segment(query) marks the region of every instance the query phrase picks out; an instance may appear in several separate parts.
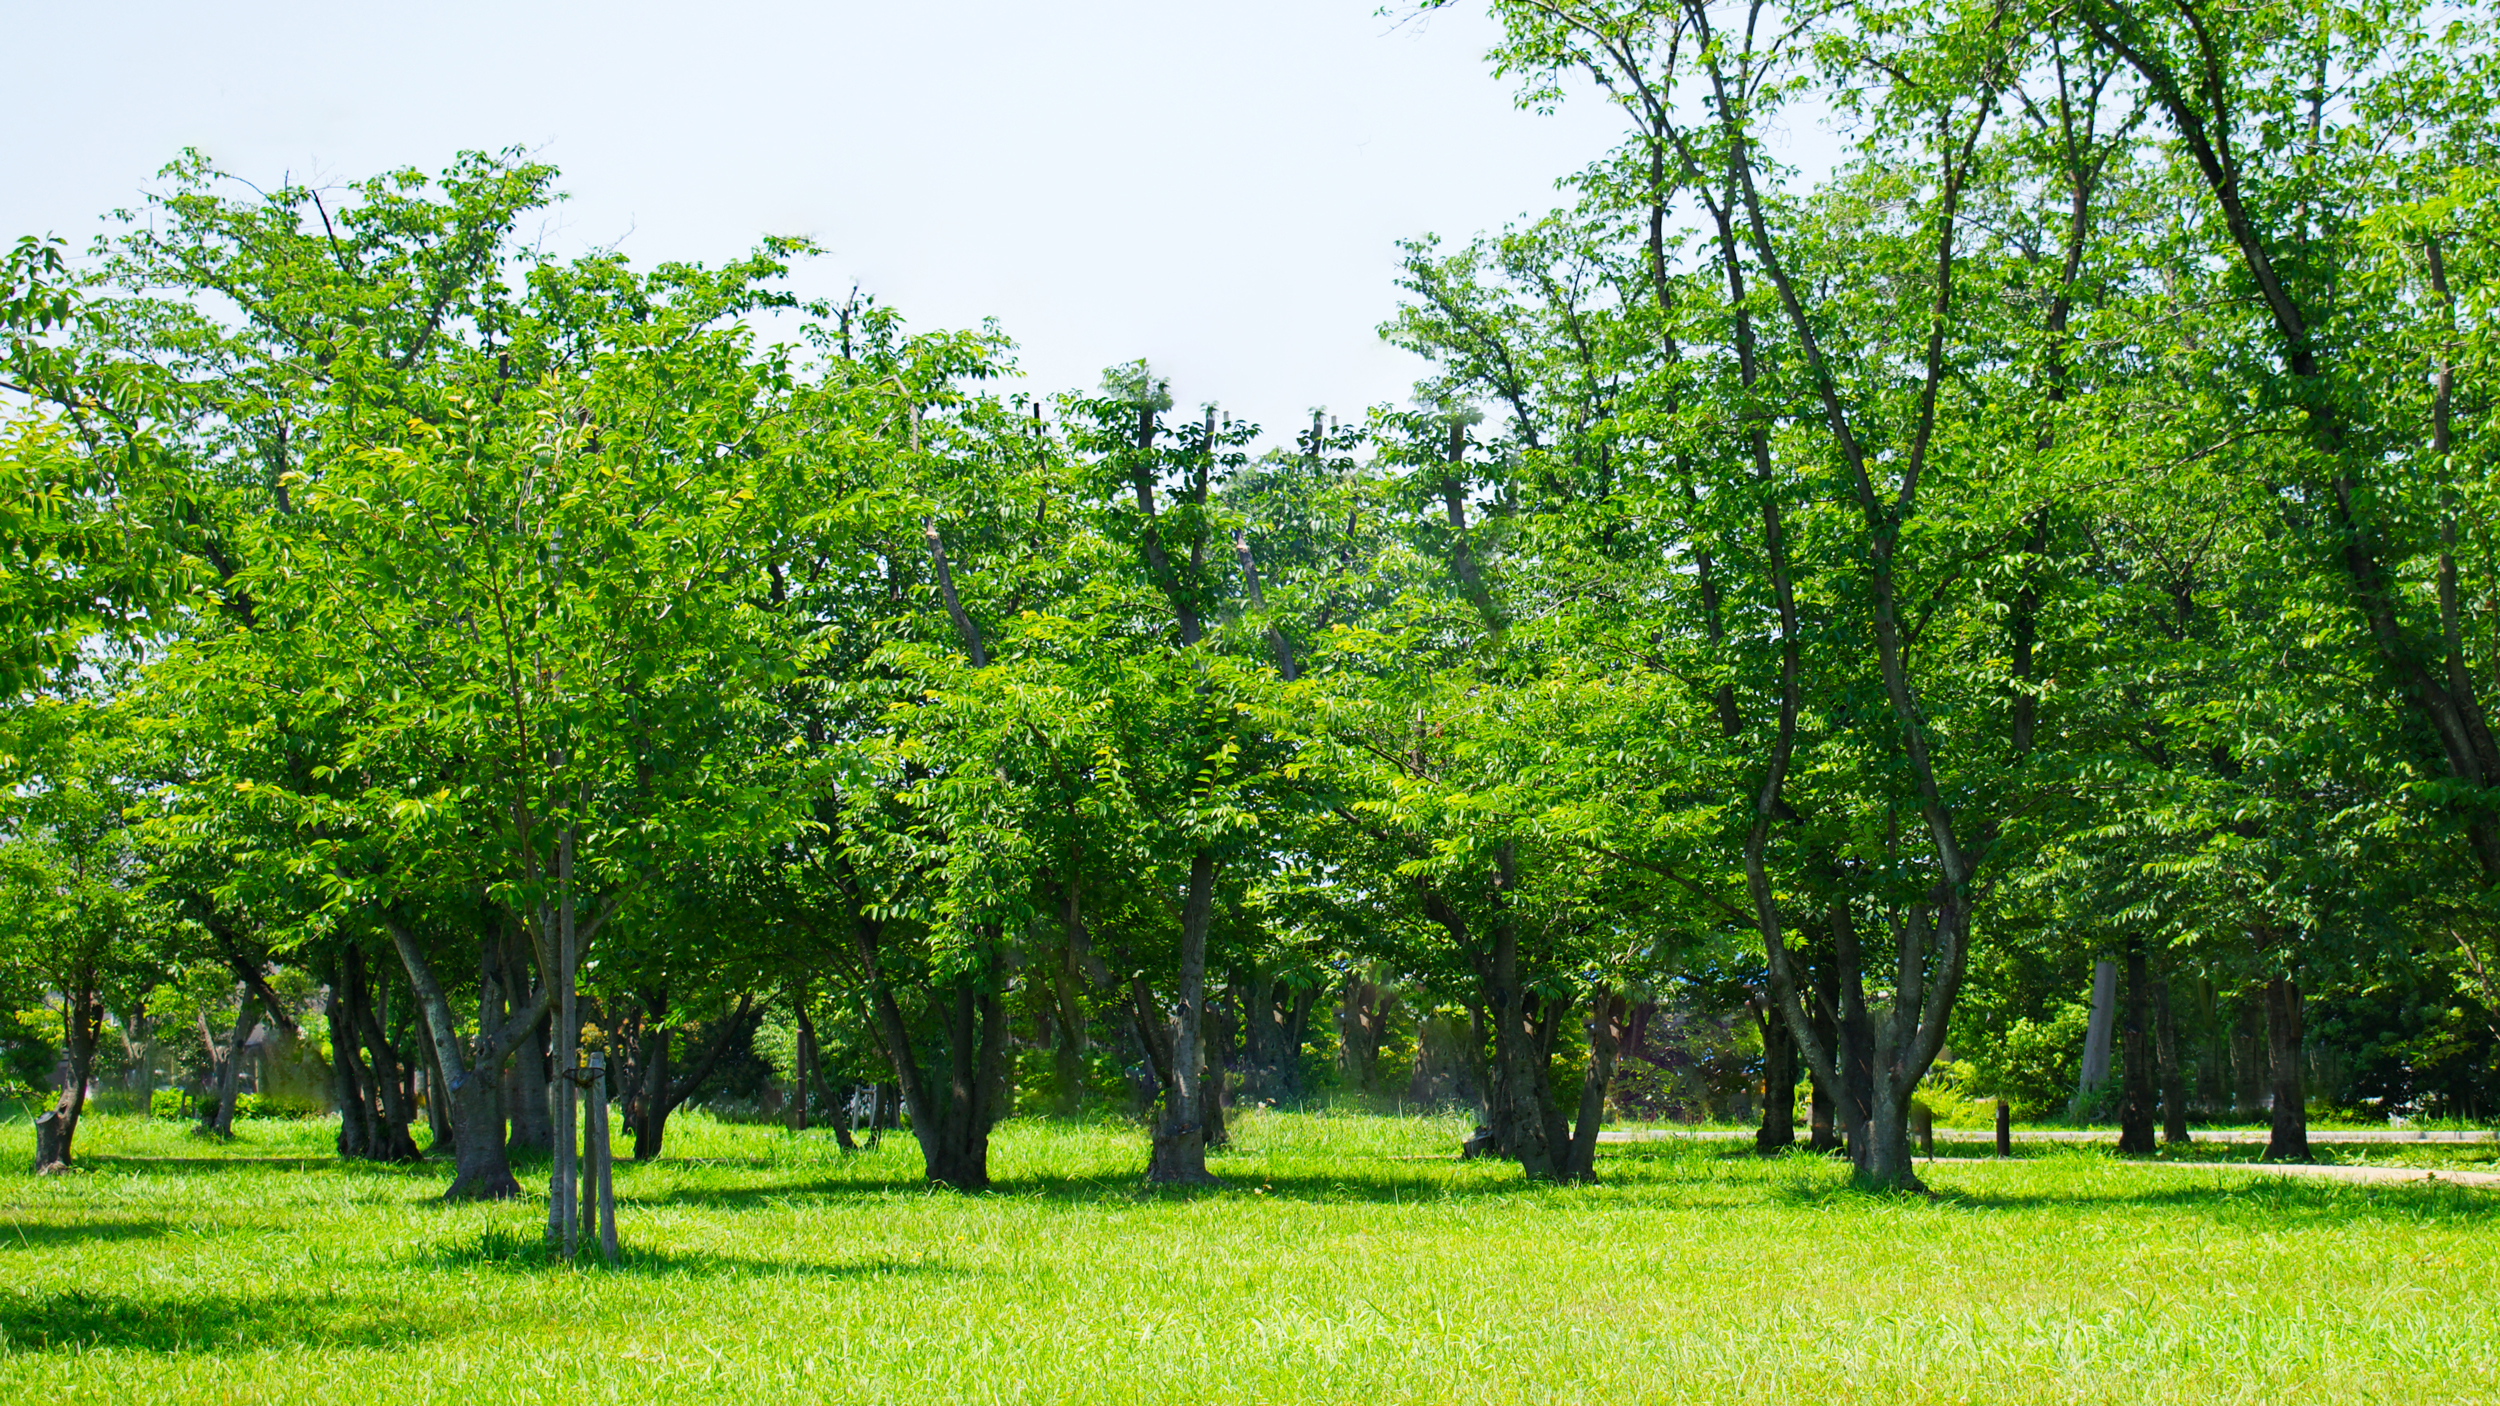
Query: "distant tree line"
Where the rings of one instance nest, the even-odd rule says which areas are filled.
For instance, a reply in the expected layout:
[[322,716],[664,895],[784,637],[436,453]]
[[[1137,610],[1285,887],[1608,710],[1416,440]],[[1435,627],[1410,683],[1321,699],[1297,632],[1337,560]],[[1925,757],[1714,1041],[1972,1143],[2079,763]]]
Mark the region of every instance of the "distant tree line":
[[[985,1187],[989,1130],[1018,1106],[1073,1113],[1101,1094],[1103,1060],[1135,1072],[1150,1180],[1204,1182],[1229,1099],[1292,1097],[1318,1044],[1353,1088],[1386,1095],[1383,1048],[1483,1110],[1486,1144],[1537,1180],[1586,1180],[1617,1073],[1675,1019],[1731,1016],[1776,1149],[1799,1082],[1865,1183],[1915,1187],[1907,1118],[1949,1049],[1981,1094],[2062,1105],[2096,968],[2124,1143],[2202,1107],[2272,1105],[2276,1155],[2300,1156],[2322,1030],[2348,1095],[2394,1110],[2487,1116],[2494,1090],[2500,584],[2490,437],[2499,73],[2485,8],[1978,3],[1746,9],[1641,0],[1497,0],[1495,67],[1530,103],[1611,102],[1627,135],[1565,183],[1572,204],[1492,236],[1407,244],[1393,340],[1431,363],[1412,406],[1313,418],[1284,443],[1134,363],[1086,394],[1001,391],[1013,348],[997,329],[917,333],[872,297],[803,302],[785,287],[797,239],[719,267],[551,256],[515,237],[557,176],[517,151],[330,189],[243,186],[194,154],[90,253],[27,239],[6,260],[5,432],[6,942],[19,1005],[56,1011],[67,1072],[46,1136],[64,1161],[100,1044],[185,981],[223,992],[205,1055],[319,1012],[346,1157],[413,1158],[418,1117],[454,1155],[453,1196],[512,1195],[511,1148],[551,1151],[550,1235],[577,1237],[601,1175],[582,1100],[622,1099],[638,1157],[657,1154],[668,1114],[768,1021],[793,1120],[889,1089],[938,1184]],[[1826,113],[1850,139],[1846,161],[1807,180],[1765,140]]]

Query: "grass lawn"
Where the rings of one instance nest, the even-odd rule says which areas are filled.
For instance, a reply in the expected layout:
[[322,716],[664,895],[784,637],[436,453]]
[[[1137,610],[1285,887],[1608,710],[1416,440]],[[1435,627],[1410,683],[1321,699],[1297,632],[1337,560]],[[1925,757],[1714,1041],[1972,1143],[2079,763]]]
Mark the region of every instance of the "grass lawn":
[[2500,1193],[2442,1186],[2350,1185],[2123,1163],[2087,1150],[1933,1167],[1936,1201],[1868,1197],[1846,1189],[1840,1167],[1801,1153],[1765,1163],[1723,1144],[1610,1147],[1597,1188],[1527,1189],[1508,1166],[1450,1161],[1456,1122],[1257,1112],[1215,1162],[1234,1189],[1193,1195],[1142,1192],[1143,1134],[1125,1127],[1013,1122],[995,1136],[996,1192],[975,1198],[920,1190],[908,1135],[846,1159],[827,1136],[679,1119],[662,1162],[618,1170],[625,1268],[566,1270],[542,1263],[539,1203],[448,1207],[434,1201],[448,1169],[345,1169],[327,1155],[329,1125],[254,1121],[230,1148],[193,1143],[176,1124],[96,1117],[80,1129],[80,1173],[31,1179],[28,1127],[0,1127],[0,1400],[155,1402],[859,1401],[1574,1401],[2315,1402],[2500,1400],[2500,1306],[2488,1272],[2500,1247]]

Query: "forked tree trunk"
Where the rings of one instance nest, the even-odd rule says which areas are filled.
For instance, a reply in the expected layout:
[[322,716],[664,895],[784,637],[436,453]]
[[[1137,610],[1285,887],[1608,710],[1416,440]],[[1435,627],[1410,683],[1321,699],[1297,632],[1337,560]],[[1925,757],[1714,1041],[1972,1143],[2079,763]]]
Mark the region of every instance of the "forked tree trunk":
[[215,1097],[202,1101],[201,1116],[194,1134],[231,1141],[233,1135],[233,1122],[239,1091],[241,1058],[246,1043],[259,1018],[259,1003],[255,993],[247,990],[242,995],[236,1019],[222,1051],[213,1048],[210,1052],[215,1060]]
[[333,966],[325,995],[325,1014],[330,1033],[333,1100],[341,1117],[336,1148],[341,1159],[358,1160],[370,1158],[375,1141],[371,1112],[362,1070],[357,1066],[355,1025],[348,1015],[339,966]]
[[[990,1184],[987,1166],[988,1135],[998,1113],[992,1099],[1001,1082],[1008,1021],[1004,1003],[977,980],[961,981],[946,993],[943,1047],[945,1080],[942,1086],[924,1071],[893,988],[883,977],[877,955],[883,925],[862,914],[854,913],[852,941],[868,990],[871,1024],[892,1068],[922,1153],[927,1181],[962,1191],[986,1190]],[[992,932],[990,950],[995,952],[997,933]]]
[[[946,1050],[947,1081],[942,1103],[930,1096],[934,1092],[914,1068],[902,1084],[929,1181],[963,1191],[986,1190],[990,1184],[987,1166],[988,1135],[997,1113],[990,1103],[1005,1045],[1006,1014],[999,998],[966,982],[953,989]],[[913,1099],[914,1084],[920,1085],[920,1098]]]
[[2149,1047],[2147,965],[2140,941],[2130,940],[2126,947],[2119,1152],[2132,1155],[2150,1155],[2155,1149],[2156,1100],[2152,1052]]
[[40,1173],[65,1170],[72,1165],[74,1136],[83,1113],[87,1087],[93,1071],[95,1045],[101,1029],[103,1010],[91,970],[80,988],[69,993],[64,1003],[65,1076],[53,1108],[36,1120],[36,1149],[33,1169]]
[[1844,898],[1836,898],[1828,906],[1824,918],[1831,940],[1832,1044],[1826,1046],[1834,1062],[1838,1087],[1834,1089],[1832,1111],[1842,1149],[1859,1168],[1867,1167],[1871,1151],[1870,1120],[1876,1115],[1874,1030],[1865,995],[1862,966],[1863,956],[1851,904]]
[[454,1164],[452,1181],[443,1194],[445,1200],[510,1199],[521,1191],[511,1170],[504,1124],[504,1084],[498,1074],[513,1050],[531,1041],[553,998],[544,982],[518,1010],[499,978],[511,976],[514,969],[495,963],[492,936],[482,943],[478,1033],[470,1042],[460,1040],[450,1002],[423,950],[403,926],[386,918],[383,923],[407,972],[421,1018],[427,1025],[442,1074],[441,1088]]
[[1221,1184],[1205,1167],[1208,1131],[1204,1100],[1202,1023],[1205,1005],[1207,945],[1213,914],[1215,863],[1213,852],[1202,849],[1192,856],[1181,918],[1181,942],[1169,1021],[1168,1061],[1161,1112],[1154,1128],[1146,1179],[1151,1183],[1207,1185]]
[[664,1140],[665,1116],[660,1110],[669,1088],[673,1030],[662,1020],[663,1006],[649,1007],[640,1050],[640,1089],[633,1106],[633,1161],[647,1162],[659,1156]]
[[344,999],[352,1039],[360,1039],[371,1059],[361,1065],[361,1087],[368,1100],[366,1118],[367,1142],[364,1156],[372,1160],[399,1163],[421,1160],[409,1129],[414,1117],[399,1059],[373,1007],[373,985],[368,979],[361,949],[351,944],[344,952],[341,967],[346,983]]
[[693,1067],[681,1076],[673,1076],[671,1063],[672,1029],[661,1021],[666,1008],[664,997],[652,1003],[646,1018],[643,1088],[640,1100],[641,1116],[635,1127],[634,1161],[655,1160],[663,1150],[666,1124],[675,1109],[702,1089],[728,1048],[751,1029],[761,1014],[750,993],[744,993]]
[[2294,981],[2285,976],[2271,979],[2265,989],[2266,1025],[2273,1104],[2266,1160],[2308,1161],[2311,1157],[2306,1123],[2305,1084],[2301,1062],[2303,1034],[2299,991]]

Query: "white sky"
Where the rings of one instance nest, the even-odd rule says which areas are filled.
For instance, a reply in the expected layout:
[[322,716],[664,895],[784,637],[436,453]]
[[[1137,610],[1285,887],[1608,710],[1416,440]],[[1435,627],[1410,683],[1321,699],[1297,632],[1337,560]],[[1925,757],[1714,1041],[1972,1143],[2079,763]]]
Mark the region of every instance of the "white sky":
[[0,237],[57,232],[82,245],[107,208],[136,205],[153,172],[188,144],[262,185],[292,174],[342,182],[403,164],[438,170],[457,149],[526,145],[563,169],[565,191],[547,242],[560,253],[615,242],[638,263],[734,257],[764,233],[812,235],[830,251],[799,272],[802,293],[840,293],[855,280],[923,329],[1000,318],[1035,389],[1092,387],[1105,365],[1145,355],[1172,378],[1181,405],[1209,400],[1284,432],[1315,404],[1344,413],[1405,394],[1421,366],[1374,333],[1394,307],[1395,239],[1434,231],[1456,238],[1562,202],[1552,184],[1619,139],[1619,117],[1593,101],[1548,117],[1517,110],[1481,58],[1495,30],[1480,11],[1449,12],[1403,27],[1375,13],[1377,0],[1123,0],[654,4],[452,0],[424,5],[0,0],[0,32],[9,36],[11,141],[0,158]]

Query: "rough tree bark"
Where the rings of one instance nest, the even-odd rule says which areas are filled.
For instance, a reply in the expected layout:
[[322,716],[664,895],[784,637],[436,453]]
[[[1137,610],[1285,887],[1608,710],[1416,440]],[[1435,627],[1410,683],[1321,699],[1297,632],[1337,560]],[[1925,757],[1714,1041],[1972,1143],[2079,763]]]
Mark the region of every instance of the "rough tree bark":
[[2230,1042],[2234,1080],[2234,1115],[2239,1119],[2252,1120],[2264,1115],[2266,1096],[2265,993],[2262,988],[2241,996],[2238,1022]]
[[894,990],[883,974],[878,952],[883,924],[855,910],[852,923],[852,948],[866,979],[872,1027],[892,1068],[924,1159],[925,1176],[931,1183],[966,1192],[988,1189],[987,1138],[999,1112],[992,1103],[1003,1061],[1008,1021],[1003,1001],[981,981],[967,979],[936,993],[942,1011],[939,1059],[943,1059],[943,1084],[926,1073]]
[[2298,987],[2290,977],[2276,976],[2265,987],[2266,1034],[2272,1102],[2269,1139],[2264,1159],[2306,1161],[2311,1158],[2306,1121],[2304,1072],[2302,1066],[2302,1017]]
[[1207,943],[1213,916],[1215,861],[1212,851],[1202,848],[1192,857],[1182,909],[1179,959],[1169,1020],[1169,1064],[1165,1076],[1163,1105],[1153,1133],[1146,1180],[1161,1184],[1220,1185],[1205,1165],[1208,1129],[1202,1089],[1203,1068],[1202,1029]]
[[333,1025],[334,1047],[344,1029],[351,1045],[361,1043],[367,1058],[357,1061],[351,1051],[351,1067],[357,1072],[359,1091],[366,1100],[364,1115],[365,1144],[362,1155],[365,1159],[397,1163],[421,1160],[410,1131],[414,1113],[400,1061],[373,1007],[373,982],[369,980],[361,948],[351,943],[343,951],[339,969],[345,988],[339,995],[345,1026]]
[[340,968],[334,962],[325,990],[325,1018],[332,1034],[330,1042],[333,1101],[341,1118],[336,1147],[341,1159],[358,1160],[369,1158],[376,1140],[366,1082],[356,1056],[355,1024],[348,1014]]
[[1764,1044],[1764,1099],[1762,1123],[1755,1138],[1756,1152],[1766,1156],[1775,1155],[1794,1145],[1796,1140],[1794,1110],[1797,1075],[1794,1046],[1784,1019],[1765,1002],[1754,1003],[1754,1011]]
[[1587,1024],[1589,1059],[1564,1173],[1566,1181],[1595,1182],[1594,1163],[1606,1094],[1613,1077],[1622,1043],[1625,1001],[1610,987],[1600,987],[1593,997]]
[[35,1120],[36,1146],[33,1169],[39,1173],[62,1172],[72,1165],[74,1137],[85,1105],[87,1086],[92,1075],[95,1048],[103,1020],[103,1007],[94,971],[88,968],[74,988],[65,994],[64,1011],[65,1072],[54,1106]]
[[2149,1047],[2147,962],[2140,941],[2130,939],[2126,947],[2122,1074],[2119,1152],[2147,1156],[2155,1150],[2156,1100],[2152,1052]]
[[634,1145],[633,1160],[646,1163],[662,1154],[667,1120],[674,1110],[699,1091],[714,1071],[725,1051],[760,1019],[761,1012],[750,993],[743,993],[699,1060],[681,1076],[672,1078],[671,1054],[674,1028],[666,1022],[667,996],[664,989],[646,995],[644,1048],[641,1054],[641,1089],[636,1102],[638,1116],[633,1119]]
[[[242,993],[236,1019],[222,1049],[211,1042],[209,1051],[214,1062],[215,1098],[202,1100],[201,1115],[193,1134],[225,1140],[233,1139],[232,1125],[239,1093],[241,1060],[246,1043],[259,1022],[259,998],[248,989]],[[205,1038],[209,1029],[203,1016],[202,1031]]]
[[2170,983],[2166,977],[2154,981],[2151,991],[2163,1110],[2163,1142],[2179,1146],[2191,1142],[2187,1127],[2187,1089],[2179,1056],[2177,1031],[2170,999]]
[[530,1042],[551,1004],[554,992],[543,980],[525,1002],[514,1002],[500,980],[511,971],[494,960],[497,943],[491,935],[481,942],[481,986],[477,1037],[463,1045],[449,999],[421,945],[401,922],[387,917],[383,924],[405,968],[442,1069],[444,1098],[454,1158],[453,1178],[443,1195],[445,1200],[510,1199],[521,1190],[511,1171],[504,1127],[503,1088],[498,1073],[511,1052]]
[[1348,975],[1340,1003],[1339,1017],[1341,1057],[1357,1091],[1376,1094],[1380,1088],[1380,1057],[1393,1001],[1382,988],[1360,973]]

